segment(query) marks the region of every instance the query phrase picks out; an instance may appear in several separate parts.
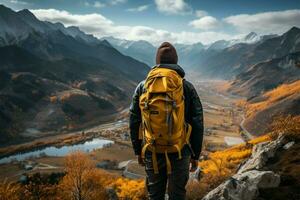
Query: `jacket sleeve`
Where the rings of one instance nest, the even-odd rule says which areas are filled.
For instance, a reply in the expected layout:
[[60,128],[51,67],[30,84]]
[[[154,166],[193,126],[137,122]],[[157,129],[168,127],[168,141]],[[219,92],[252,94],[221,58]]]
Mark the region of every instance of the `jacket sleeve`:
[[190,98],[191,96],[190,106],[191,110],[190,108],[191,121],[192,131],[191,135],[190,142],[193,152],[192,159],[194,159],[198,160],[201,152],[203,139],[204,130],[203,119],[203,110],[201,102],[199,97],[194,87],[194,86],[191,85],[191,89],[190,94],[191,92]]
[[130,107],[129,122],[130,134],[133,147],[136,156],[141,154],[142,143],[142,140],[139,139],[139,128],[141,121],[141,112],[139,106],[139,97],[140,97],[143,86],[143,82],[141,82],[137,87],[132,98],[132,101]]

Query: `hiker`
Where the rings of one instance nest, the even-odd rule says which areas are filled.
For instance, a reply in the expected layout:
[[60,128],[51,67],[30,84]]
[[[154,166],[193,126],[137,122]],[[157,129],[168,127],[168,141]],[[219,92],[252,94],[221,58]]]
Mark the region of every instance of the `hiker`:
[[157,51],[156,58],[156,66],[153,67],[145,80],[138,85],[135,91],[130,109],[130,133],[134,151],[138,159],[140,165],[145,166],[146,176],[146,183],[149,199],[154,200],[162,200],[165,198],[166,188],[170,200],[181,200],[185,199],[186,193],[185,187],[189,178],[189,171],[193,172],[197,169],[199,156],[201,151],[203,136],[203,112],[201,103],[196,91],[192,84],[184,79],[185,73],[183,69],[177,64],[178,60],[176,49],[169,42],[163,42]]

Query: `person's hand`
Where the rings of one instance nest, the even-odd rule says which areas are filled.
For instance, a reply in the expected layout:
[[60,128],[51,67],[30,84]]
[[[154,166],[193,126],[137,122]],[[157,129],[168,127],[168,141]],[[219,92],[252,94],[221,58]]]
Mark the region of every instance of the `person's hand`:
[[144,160],[141,155],[138,155],[137,157],[138,163],[139,165],[144,166],[145,166],[145,164]]
[[195,172],[197,170],[198,166],[198,160],[191,159],[190,162],[190,172]]

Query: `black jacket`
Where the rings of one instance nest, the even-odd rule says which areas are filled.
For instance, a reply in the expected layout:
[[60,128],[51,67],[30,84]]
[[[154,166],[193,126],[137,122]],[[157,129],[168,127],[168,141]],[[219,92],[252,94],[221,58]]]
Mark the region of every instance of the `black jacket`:
[[[184,80],[183,84],[184,88],[185,104],[185,118],[186,122],[192,126],[192,131],[191,135],[190,140],[191,147],[193,152],[192,157],[194,159],[198,159],[201,152],[203,137],[203,111],[201,103],[198,95],[193,85],[189,81]],[[142,147],[142,140],[138,140],[139,130],[139,126],[141,122],[141,112],[139,106],[139,98],[143,92],[144,81],[142,81],[137,87],[134,93],[132,102],[130,108],[130,119],[129,123],[130,131],[131,138],[134,150],[136,155],[140,155]],[[168,68],[176,71],[181,77],[185,77],[185,72],[179,65],[173,64],[162,64],[157,66],[159,67]]]

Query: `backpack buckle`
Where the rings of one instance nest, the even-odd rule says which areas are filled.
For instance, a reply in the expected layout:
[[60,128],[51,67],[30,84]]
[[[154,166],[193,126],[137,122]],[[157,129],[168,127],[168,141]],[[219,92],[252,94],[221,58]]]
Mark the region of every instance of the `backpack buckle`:
[[173,101],[173,105],[172,103],[173,108],[176,108],[176,104],[177,106],[176,101]]
[[150,144],[153,145],[155,144],[155,139],[151,139]]
[[148,109],[149,108],[148,103],[147,101],[144,103],[145,109]]

